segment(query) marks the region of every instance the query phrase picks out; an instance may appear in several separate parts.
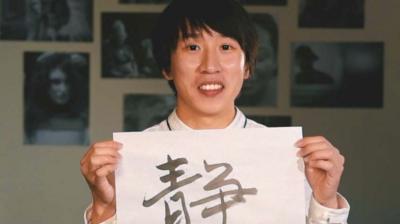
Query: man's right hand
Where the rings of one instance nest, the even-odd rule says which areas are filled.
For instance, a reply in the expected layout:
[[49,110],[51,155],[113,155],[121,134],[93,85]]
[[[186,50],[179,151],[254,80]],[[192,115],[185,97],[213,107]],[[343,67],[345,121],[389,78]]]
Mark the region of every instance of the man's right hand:
[[123,145],[114,141],[105,141],[93,144],[88,150],[81,160],[80,167],[82,173],[87,182],[92,194],[93,203],[91,219],[91,223],[98,223],[106,220],[114,215],[116,210],[115,197],[115,181],[114,172],[121,157],[118,151]]

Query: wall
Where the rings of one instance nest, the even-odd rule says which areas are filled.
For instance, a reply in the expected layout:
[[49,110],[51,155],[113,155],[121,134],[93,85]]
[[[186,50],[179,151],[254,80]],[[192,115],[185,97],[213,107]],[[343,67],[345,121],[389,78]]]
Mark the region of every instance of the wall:
[[[360,30],[332,29],[297,29],[298,1],[290,0],[287,7],[248,7],[252,12],[270,12],[277,16],[280,29],[279,58],[279,81],[278,106],[274,108],[242,108],[245,112],[253,114],[291,115],[294,125],[303,125],[306,135],[321,134],[332,140],[346,157],[346,165],[340,191],[344,194],[351,204],[350,223],[400,223],[400,195],[398,191],[400,184],[397,161],[400,156],[397,142],[400,138],[398,127],[400,123],[398,116],[400,112],[400,79],[398,61],[400,57],[400,16],[398,12],[400,2],[396,0],[376,1],[366,0],[366,28]],[[111,132],[122,130],[122,96],[126,93],[171,93],[165,81],[139,80],[102,80],[100,76],[100,11],[159,11],[163,6],[147,6],[119,5],[116,0],[95,0],[94,8],[94,43],[77,43],[0,42],[0,174],[0,223],[78,223],[82,221],[83,211],[90,201],[90,193],[79,171],[79,162],[87,147],[35,146],[23,145],[23,51],[48,51],[89,52],[91,56],[90,85],[90,133],[92,142],[111,138]],[[290,68],[290,43],[298,41],[385,41],[384,90],[384,107],[379,109],[369,109],[291,108],[289,100],[290,92],[289,80]]]

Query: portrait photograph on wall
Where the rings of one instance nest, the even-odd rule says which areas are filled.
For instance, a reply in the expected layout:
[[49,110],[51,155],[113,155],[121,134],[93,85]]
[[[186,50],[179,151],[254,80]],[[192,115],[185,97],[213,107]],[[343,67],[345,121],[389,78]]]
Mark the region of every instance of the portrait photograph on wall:
[[151,33],[157,17],[157,13],[102,13],[102,78],[163,78],[154,59],[152,51]]
[[249,79],[245,80],[240,94],[236,101],[237,106],[275,106],[277,99],[277,85],[278,63],[277,59],[278,53],[278,28],[275,18],[269,14],[250,14],[251,17],[255,25],[259,40],[259,45],[255,68]]
[[249,115],[248,118],[253,120],[264,125],[268,127],[288,127],[292,126],[292,120],[290,116],[282,116],[278,115],[274,116],[269,116],[253,115]]
[[292,62],[291,105],[298,107],[364,107],[378,108],[383,107],[383,78],[384,74],[383,63],[384,45],[380,42],[345,42],[341,43],[337,42],[325,43],[318,42],[308,43],[292,43]]
[[334,0],[336,1],[328,0],[299,0],[299,18],[298,23],[300,28],[364,28],[364,22],[365,0]]
[[93,40],[93,0],[0,0],[1,7],[0,30],[0,40],[6,40],[45,41],[82,42],[88,42]]
[[176,101],[175,96],[171,95],[142,94],[128,94],[124,96],[124,116],[124,131],[142,131],[152,126],[157,124],[166,119],[175,107]]
[[89,55],[85,53],[43,52],[25,52],[24,57],[24,69],[25,73],[24,90],[24,143],[38,145],[87,145],[89,142],[88,130],[89,90]]

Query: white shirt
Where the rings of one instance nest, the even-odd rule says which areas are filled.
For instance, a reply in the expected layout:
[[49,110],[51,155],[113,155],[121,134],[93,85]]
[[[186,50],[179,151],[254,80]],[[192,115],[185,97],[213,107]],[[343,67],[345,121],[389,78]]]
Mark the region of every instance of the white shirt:
[[[323,206],[316,201],[312,195],[310,187],[308,183],[305,183],[306,189],[306,206],[308,211],[307,220],[307,224],[327,224],[331,223],[338,224],[346,224],[349,213],[350,207],[346,200],[343,196],[339,195],[345,203],[345,208],[337,209],[328,208]],[[144,131],[156,131],[193,130],[180,120],[177,115],[175,109],[167,119],[158,124],[147,129]],[[244,114],[238,109],[236,109],[236,114],[234,120],[224,129],[243,128],[264,128],[267,127],[254,121],[246,118]],[[84,216],[85,224],[89,224],[89,222],[91,215],[91,205],[85,210]],[[100,224],[115,224],[117,223],[115,215],[109,219]]]

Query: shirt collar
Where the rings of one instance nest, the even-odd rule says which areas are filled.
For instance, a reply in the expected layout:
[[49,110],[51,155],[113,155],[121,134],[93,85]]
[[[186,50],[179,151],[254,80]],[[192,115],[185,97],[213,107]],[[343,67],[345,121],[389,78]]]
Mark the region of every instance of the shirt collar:
[[[167,123],[168,123],[171,130],[194,130],[183,122],[178,116],[176,112],[176,109],[174,109],[167,119]],[[234,118],[232,122],[224,129],[244,128],[242,127],[244,127],[246,122],[247,122],[246,119],[245,115],[237,108],[234,109],[236,109],[236,113]]]

